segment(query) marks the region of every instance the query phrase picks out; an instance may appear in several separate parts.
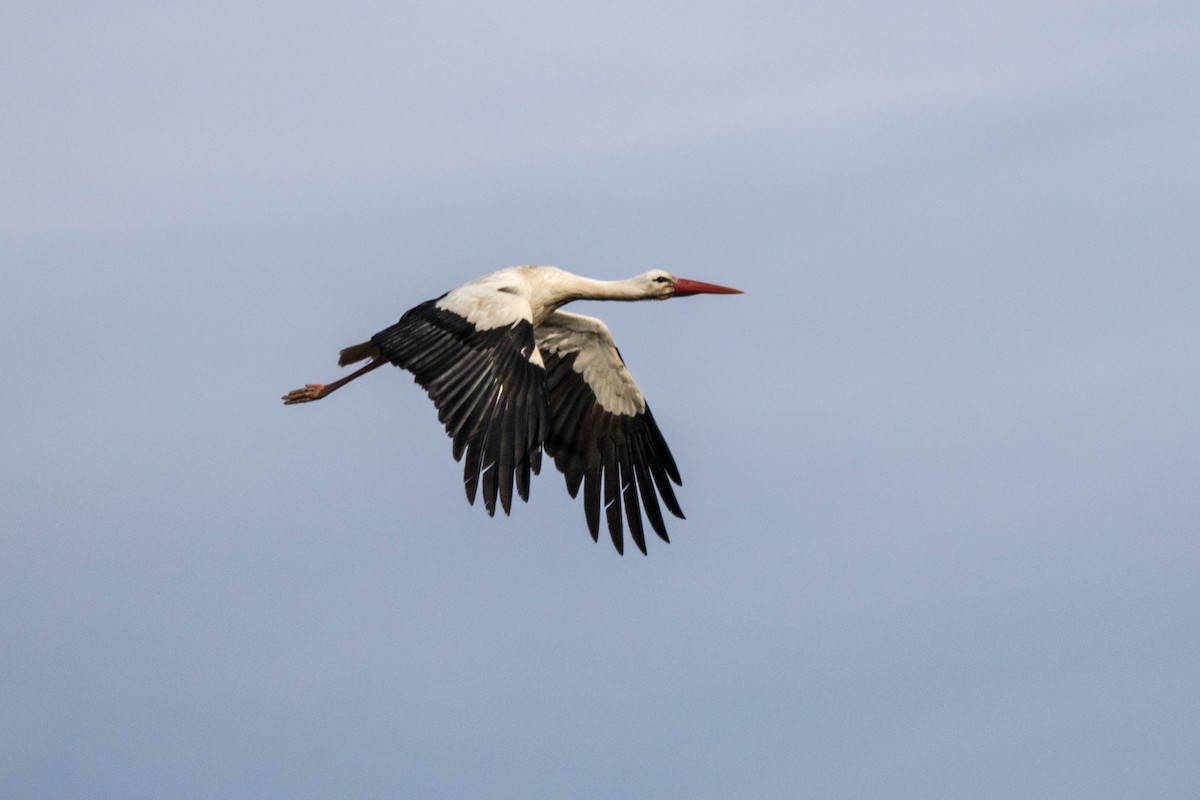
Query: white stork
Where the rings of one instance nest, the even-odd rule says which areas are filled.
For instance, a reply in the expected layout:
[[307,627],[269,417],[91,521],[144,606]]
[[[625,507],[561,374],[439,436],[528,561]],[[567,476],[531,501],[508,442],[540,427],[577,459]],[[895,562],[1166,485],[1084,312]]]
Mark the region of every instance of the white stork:
[[684,517],[670,484],[682,485],[676,464],[642,394],[624,364],[607,327],[598,319],[558,310],[571,300],[625,300],[662,299],[706,293],[740,294],[740,290],[684,279],[658,269],[619,282],[587,279],[553,267],[525,265],[496,271],[409,310],[398,322],[365,342],[340,351],[339,366],[371,359],[365,367],[331,384],[309,384],[282,397],[287,405],[319,400],[352,380],[388,362],[412,372],[437,407],[439,417],[453,441],[454,459],[465,458],[464,485],[471,505],[480,486],[489,516],[495,513],[497,494],[506,515],[510,512],[514,484],[521,499],[528,501],[530,474],[539,472],[543,447],[564,475],[570,495],[575,498],[582,484],[585,515],[592,538],[598,540],[602,492],[609,534],[618,552],[623,553],[622,508],[635,545],[646,554],[641,511],[659,537],[669,542],[658,499],[678,518]]

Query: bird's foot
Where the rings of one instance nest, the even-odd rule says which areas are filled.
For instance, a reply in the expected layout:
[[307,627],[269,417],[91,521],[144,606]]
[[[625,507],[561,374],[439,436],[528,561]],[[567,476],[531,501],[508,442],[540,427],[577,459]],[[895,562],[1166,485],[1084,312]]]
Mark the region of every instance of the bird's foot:
[[309,384],[302,388],[293,390],[283,397],[284,404],[293,404],[304,403],[321,399],[326,393],[324,384]]

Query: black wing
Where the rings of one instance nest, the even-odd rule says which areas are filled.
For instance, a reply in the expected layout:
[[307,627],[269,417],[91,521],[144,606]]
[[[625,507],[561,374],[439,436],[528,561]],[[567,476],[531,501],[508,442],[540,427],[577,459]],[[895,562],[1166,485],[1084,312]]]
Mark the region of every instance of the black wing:
[[482,484],[483,501],[489,515],[494,515],[498,492],[505,514],[510,512],[514,482],[520,498],[528,501],[530,474],[540,472],[542,444],[549,430],[549,405],[545,370],[537,361],[532,323],[522,318],[508,325],[481,331],[457,313],[438,308],[435,299],[409,310],[396,324],[376,334],[370,341],[395,365],[411,371],[437,407],[440,420],[453,440],[453,458],[464,461],[464,485],[468,500],[473,505],[477,488]]
[[624,364],[607,327],[598,319],[557,311],[536,329],[537,343],[544,359],[550,396],[551,430],[544,446],[565,478],[570,495],[576,497],[582,483],[585,514],[592,538],[598,540],[602,492],[609,534],[618,552],[623,553],[622,506],[632,539],[642,553],[646,554],[642,509],[658,537],[669,542],[658,497],[674,516],[684,518],[670,482],[681,485],[678,469],[648,406]]

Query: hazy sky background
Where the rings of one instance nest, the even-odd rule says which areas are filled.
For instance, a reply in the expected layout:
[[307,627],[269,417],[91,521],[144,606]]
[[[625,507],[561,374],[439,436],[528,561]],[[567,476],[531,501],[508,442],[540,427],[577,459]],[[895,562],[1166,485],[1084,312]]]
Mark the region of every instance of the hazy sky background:
[[[0,525],[0,796],[7,798],[768,798],[1197,798],[1200,785],[1200,8],[1194,2],[816,3],[116,3],[22,4],[0,12],[0,336],[5,343]],[[614,279],[656,268],[745,289],[745,296],[573,307],[608,321],[681,466],[683,520],[644,557],[590,541],[581,508],[549,467],[509,519],[468,506],[435,409],[405,372],[381,370],[316,406],[285,408],[277,398],[292,387],[337,377],[336,352],[388,325],[408,308],[488,271],[528,261]]]

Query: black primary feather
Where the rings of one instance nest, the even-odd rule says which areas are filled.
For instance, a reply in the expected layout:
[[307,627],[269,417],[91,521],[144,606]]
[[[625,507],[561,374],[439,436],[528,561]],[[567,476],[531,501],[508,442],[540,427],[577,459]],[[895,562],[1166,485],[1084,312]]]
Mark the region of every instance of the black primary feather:
[[549,432],[549,402],[545,370],[522,354],[534,351],[533,325],[524,319],[508,327],[480,331],[459,315],[436,307],[435,299],[407,311],[397,323],[373,336],[370,343],[396,366],[409,370],[437,407],[440,419],[453,441],[452,452],[456,460],[464,459],[464,489],[472,505],[479,487],[488,513],[494,514],[498,496],[505,514],[510,512],[514,481],[520,498],[528,500],[529,475],[540,471],[541,447]]
[[673,516],[685,518],[669,483],[682,485],[675,462],[648,407],[633,415],[613,413],[602,407],[582,374],[573,368],[578,352],[556,353],[547,348],[543,350],[550,396],[551,427],[544,447],[566,479],[567,489],[574,498],[582,485],[585,515],[592,539],[598,539],[603,509],[610,537],[618,552],[623,552],[622,511],[632,539],[642,553],[647,553],[640,512],[644,512],[652,530],[664,541],[670,542],[659,504],[659,496]]

